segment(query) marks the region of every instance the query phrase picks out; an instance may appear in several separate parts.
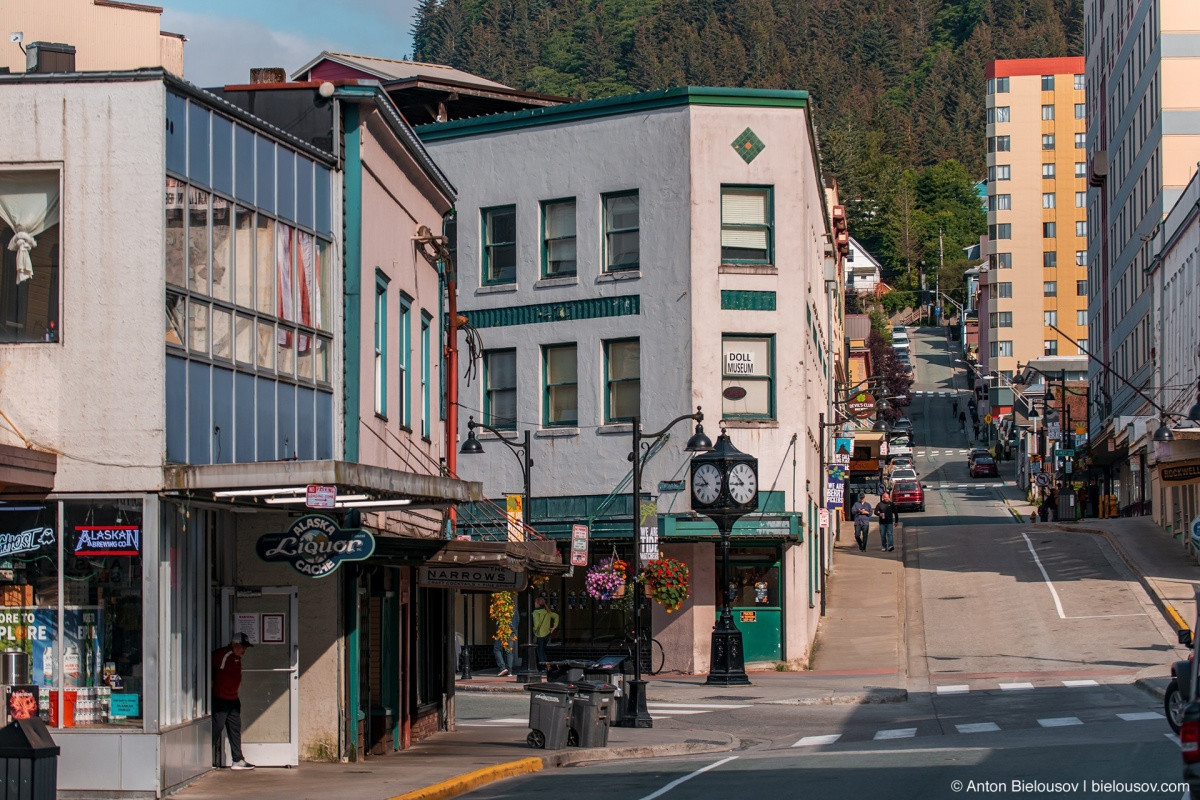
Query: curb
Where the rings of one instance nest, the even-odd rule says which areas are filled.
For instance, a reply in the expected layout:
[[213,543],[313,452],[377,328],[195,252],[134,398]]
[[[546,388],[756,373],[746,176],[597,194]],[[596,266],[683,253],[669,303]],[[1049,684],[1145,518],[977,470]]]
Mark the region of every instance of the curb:
[[522,759],[498,764],[476,770],[426,787],[389,798],[389,800],[445,800],[473,790],[483,785],[522,774],[526,774],[542,770],[544,765],[544,758],[529,757]]

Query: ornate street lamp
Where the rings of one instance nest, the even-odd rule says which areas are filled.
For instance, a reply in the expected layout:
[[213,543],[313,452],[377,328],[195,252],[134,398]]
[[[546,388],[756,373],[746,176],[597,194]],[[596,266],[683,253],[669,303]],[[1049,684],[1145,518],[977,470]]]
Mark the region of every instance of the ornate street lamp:
[[[523,482],[522,503],[522,523],[526,520],[531,513],[530,505],[531,493],[531,470],[534,463],[531,457],[531,446],[530,431],[526,430],[521,441],[508,439],[503,432],[483,423],[476,423],[471,415],[468,422],[468,434],[459,451],[463,455],[476,455],[484,453],[482,444],[475,434],[475,429],[480,428],[491,433],[516,456],[521,466]],[[541,681],[541,671],[537,663],[536,644],[534,643],[532,621],[532,591],[527,596],[527,612],[526,616],[527,642],[521,647],[524,652],[522,665],[515,676],[518,683],[533,683]]]

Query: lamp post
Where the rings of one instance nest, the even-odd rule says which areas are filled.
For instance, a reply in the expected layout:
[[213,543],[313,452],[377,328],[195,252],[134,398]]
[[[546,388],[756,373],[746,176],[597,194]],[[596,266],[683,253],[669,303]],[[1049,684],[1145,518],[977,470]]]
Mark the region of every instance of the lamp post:
[[642,678],[641,659],[641,646],[643,639],[642,613],[646,604],[645,591],[636,582],[641,571],[641,518],[640,501],[642,474],[645,456],[655,444],[666,436],[672,427],[682,421],[690,419],[696,422],[695,432],[688,440],[684,449],[688,452],[704,452],[712,449],[712,442],[705,434],[702,427],[703,413],[698,405],[696,413],[679,415],[659,431],[649,434],[642,434],[640,417],[635,416],[632,421],[632,450],[629,457],[633,464],[632,477],[632,514],[633,552],[632,572],[635,577],[635,588],[633,597],[635,630],[634,677],[628,688],[627,702],[626,727],[649,728],[653,726],[653,721],[648,711],[646,695],[646,681]]
[[[492,434],[516,456],[521,467],[523,480],[522,495],[522,524],[530,513],[531,485],[531,470],[534,463],[531,456],[531,439],[529,430],[524,430],[523,439],[519,441],[508,439],[504,433],[489,425],[475,422],[472,415],[468,422],[468,436],[458,451],[464,455],[475,455],[485,453],[482,445],[475,433],[475,428],[480,428]],[[522,647],[524,653],[523,664],[516,674],[516,680],[520,683],[541,682],[541,672],[537,663],[536,646],[533,639],[532,616],[532,593],[527,595],[527,612],[526,617],[527,641]]]

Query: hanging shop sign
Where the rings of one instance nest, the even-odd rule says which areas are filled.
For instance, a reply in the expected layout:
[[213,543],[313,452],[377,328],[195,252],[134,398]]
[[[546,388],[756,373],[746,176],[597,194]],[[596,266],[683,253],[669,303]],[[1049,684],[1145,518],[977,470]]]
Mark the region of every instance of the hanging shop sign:
[[265,534],[257,540],[256,549],[261,560],[270,563],[288,563],[299,573],[312,577],[324,577],[334,572],[343,561],[360,561],[369,558],[374,553],[375,539],[369,532],[359,529],[340,529],[334,520],[322,515],[307,515],[295,521],[286,532]]
[[1159,479],[1164,483],[1182,483],[1195,481],[1200,479],[1200,459],[1168,465],[1159,465]]
[[826,507],[830,509],[840,508],[844,503],[845,493],[845,484],[848,472],[847,467],[843,465],[831,464],[827,466],[826,503]]
[[851,393],[845,405],[847,411],[852,417],[859,418],[863,418],[871,416],[875,413],[876,407],[876,401],[871,393],[863,391]]
[[847,465],[851,463],[854,444],[854,439],[851,437],[836,437],[833,456],[829,463]]
[[74,528],[76,534],[74,550],[74,556],[102,557],[107,556],[138,556],[140,552],[140,526],[78,526]]
[[521,591],[525,586],[527,573],[513,570],[503,566],[487,564],[482,565],[426,564],[420,567],[418,574],[418,585],[422,587],[485,591],[489,592],[510,591]]

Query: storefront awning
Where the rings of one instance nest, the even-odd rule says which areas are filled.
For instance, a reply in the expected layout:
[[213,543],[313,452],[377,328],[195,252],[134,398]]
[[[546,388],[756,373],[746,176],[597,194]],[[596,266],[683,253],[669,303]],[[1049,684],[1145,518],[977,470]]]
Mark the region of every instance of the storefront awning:
[[483,498],[482,484],[443,476],[407,472],[376,466],[333,460],[317,461],[280,461],[191,466],[173,465],[164,468],[164,492],[207,496],[232,504],[282,510],[306,508],[306,488],[311,485],[336,487],[336,509],[357,509],[373,512],[422,508],[444,508],[457,503],[479,501]]
[[0,445],[0,493],[33,493],[42,494],[50,492],[53,488],[57,465],[57,454],[9,445]]

